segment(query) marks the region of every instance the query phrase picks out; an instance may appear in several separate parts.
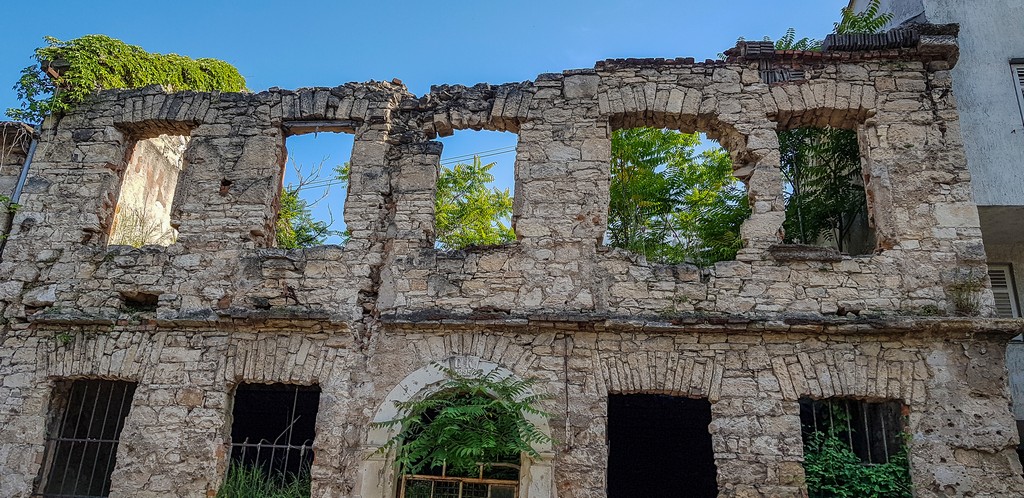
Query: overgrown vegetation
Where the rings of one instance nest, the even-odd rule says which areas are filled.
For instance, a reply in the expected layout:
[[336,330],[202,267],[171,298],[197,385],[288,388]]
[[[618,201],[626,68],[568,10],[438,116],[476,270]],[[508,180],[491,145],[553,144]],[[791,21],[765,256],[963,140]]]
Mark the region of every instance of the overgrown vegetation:
[[217,498],[306,498],[310,497],[311,481],[309,468],[303,468],[298,474],[284,473],[269,473],[258,466],[233,462],[228,470],[223,483],[216,494]]
[[889,456],[887,463],[879,464],[866,464],[853,452],[843,434],[851,430],[849,418],[845,411],[830,405],[829,424],[824,430],[814,432],[804,438],[804,466],[808,490],[810,498],[912,498],[912,488],[906,443],[902,445],[898,453]]
[[696,147],[701,143],[698,135],[653,128],[635,128],[614,131],[612,140],[611,183],[608,228],[609,245],[631,250],[657,262],[708,265],[718,261],[733,259],[743,244],[738,229],[749,213],[745,188],[732,174],[732,161],[727,152],[719,147],[696,153]]
[[441,386],[439,392],[427,398],[395,403],[402,415],[394,419],[374,424],[379,427],[397,427],[401,429],[379,451],[383,453],[394,449],[396,454],[395,463],[403,474],[418,474],[447,466],[447,475],[458,476],[476,476],[481,463],[518,463],[521,453],[535,458],[540,456],[534,446],[553,441],[528,419],[526,415],[549,416],[537,406],[545,397],[529,392],[535,381],[531,379],[523,380],[502,376],[496,369],[481,377],[463,376],[453,370],[439,366],[449,378]]
[[173,244],[176,239],[176,232],[172,229],[165,229],[161,221],[150,215],[144,207],[126,207],[119,210],[115,218],[108,241],[108,245],[124,245],[139,248],[145,245],[158,244]]
[[[63,42],[53,37],[45,37],[46,46],[35,49],[34,57],[37,63],[25,68],[14,88],[22,102],[22,107],[8,109],[7,113],[11,118],[39,124],[47,114],[66,112],[98,90],[137,88],[154,84],[168,85],[177,90],[218,91],[237,92],[245,89],[245,81],[236,68],[226,62],[209,58],[193,59],[175,54],[157,54],[148,52],[141,48],[104,35],[88,35]],[[52,74],[47,73],[48,68],[59,68]]]

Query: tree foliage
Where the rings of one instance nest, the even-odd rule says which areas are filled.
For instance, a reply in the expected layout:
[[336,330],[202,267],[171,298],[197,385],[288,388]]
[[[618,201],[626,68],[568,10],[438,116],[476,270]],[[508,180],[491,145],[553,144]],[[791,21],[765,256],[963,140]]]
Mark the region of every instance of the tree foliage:
[[870,0],[869,4],[862,12],[858,13],[850,6],[846,7],[841,10],[841,18],[839,22],[834,23],[834,32],[840,34],[868,34],[877,33],[883,29],[893,18],[893,13],[881,13],[880,0]]
[[[141,48],[104,35],[88,35],[71,40],[64,41],[45,36],[46,46],[35,49],[34,56],[37,63],[23,69],[20,78],[14,87],[22,103],[21,107],[8,109],[7,114],[12,118],[33,123],[40,123],[46,115],[67,111],[96,91],[107,89],[129,89],[155,84],[169,85],[176,90],[219,91],[237,92],[245,89],[245,81],[236,68],[221,60],[205,58],[193,59],[175,54],[157,54],[148,52]],[[52,78],[44,70],[52,63],[62,64],[59,78]]]
[[350,169],[349,162],[334,167],[323,194],[319,199],[308,201],[301,197],[302,190],[312,185],[322,185],[319,173],[324,165],[322,160],[320,165],[309,175],[303,175],[301,166],[293,165],[299,177],[297,184],[287,186],[282,190],[277,220],[275,226],[275,232],[277,247],[286,249],[305,248],[324,244],[329,236],[340,236],[342,246],[348,241],[349,232],[330,229],[333,220],[326,221],[316,219],[312,212],[312,206],[325,199],[331,186],[338,186],[343,189],[348,185]]
[[787,185],[786,200],[786,219],[784,226],[787,243],[815,244],[822,238],[835,241],[839,250],[844,250],[844,241],[866,211],[866,197],[861,177],[861,169],[857,136],[855,131],[827,128],[800,128],[779,133],[783,175]]
[[472,164],[459,163],[450,168],[442,167],[438,180],[435,201],[436,239],[440,247],[446,249],[459,249],[476,245],[495,245],[515,240],[514,231],[506,221],[512,214],[513,201],[509,189],[501,190],[488,185],[495,180],[490,171],[496,163],[483,164],[478,156],[474,156]]
[[656,262],[675,263],[687,262],[704,265],[733,258],[742,245],[738,228],[749,215],[745,188],[732,175],[732,162],[727,152],[718,148],[694,152],[700,141],[698,135],[653,128],[635,128],[615,131],[612,138],[611,178],[608,235],[610,245],[628,249]]
[[843,434],[849,430],[849,417],[844,410],[830,406],[828,420],[832,421],[825,430],[813,432],[804,441],[804,468],[809,495],[813,498],[909,498],[913,495],[906,444],[884,464],[866,464],[853,452]]
[[440,392],[424,399],[396,402],[401,415],[389,421],[374,423],[378,427],[399,427],[399,431],[380,448],[379,452],[396,451],[396,463],[404,474],[417,474],[446,465],[450,475],[472,476],[477,474],[479,464],[519,462],[520,455],[524,453],[535,458],[541,456],[533,446],[551,442],[551,438],[527,419],[526,415],[549,416],[537,406],[546,397],[531,393],[530,388],[536,381],[532,379],[523,380],[502,376],[496,369],[483,376],[464,376],[451,369],[438,366],[449,377],[440,387]]

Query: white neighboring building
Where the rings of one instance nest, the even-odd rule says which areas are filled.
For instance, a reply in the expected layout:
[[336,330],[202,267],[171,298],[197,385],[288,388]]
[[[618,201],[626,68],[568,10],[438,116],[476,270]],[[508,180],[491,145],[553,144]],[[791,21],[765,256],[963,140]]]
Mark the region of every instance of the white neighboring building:
[[[881,0],[882,11],[894,14],[889,27],[895,27],[908,22],[959,23],[960,60],[952,71],[954,94],[958,103],[962,131],[974,195],[978,205],[985,247],[990,267],[990,274],[999,312],[1003,316],[1020,317],[1022,288],[1024,281],[1024,0]],[[1024,343],[1019,338],[1008,346],[1007,362],[1018,427],[1024,434]],[[850,6],[859,12],[869,4],[869,0],[851,0]]]

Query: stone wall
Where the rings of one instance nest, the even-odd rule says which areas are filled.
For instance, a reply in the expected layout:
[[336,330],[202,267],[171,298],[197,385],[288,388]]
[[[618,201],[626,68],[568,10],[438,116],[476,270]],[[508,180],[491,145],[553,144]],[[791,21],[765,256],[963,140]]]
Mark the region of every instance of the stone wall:
[[[3,334],[0,349],[0,495],[28,496],[40,469],[50,388],[56,379],[87,377],[128,379],[139,383],[118,451],[112,496],[202,496],[215,491],[225,471],[232,390],[239,382],[317,383],[321,388],[312,496],[390,496],[396,478],[371,423],[389,408],[394,394],[423,395],[433,382],[424,376],[432,362],[480,362],[522,377],[538,377],[552,416],[543,422],[558,442],[523,471],[523,496],[603,496],[606,465],[605,422],[607,393],[653,392],[709,398],[713,407],[712,433],[722,496],[801,496],[803,486],[798,398],[898,399],[908,407],[912,476],[919,496],[1024,494],[1002,352],[1021,322],[991,319],[991,291],[976,291],[977,317],[953,317],[952,299],[965,275],[985,285],[984,254],[948,76],[957,54],[954,36],[932,29],[904,48],[853,52],[777,52],[763,43],[740,43],[724,61],[641,59],[603,61],[591,69],[541,75],[531,83],[437,87],[417,98],[396,81],[249,94],[167,93],[161,88],[105,92],[44,129],[29,183],[1,261]],[[754,209],[742,228],[744,247],[735,260],[707,267],[653,265],[637,255],[601,245],[607,221],[611,131],[636,125],[705,132],[728,149]],[[780,245],[785,212],[777,131],[795,127],[829,125],[858,130],[870,216],[879,243],[873,255],[854,258],[826,250]],[[448,252],[434,249],[434,196],[443,136],[461,128],[517,132],[513,244]],[[272,248],[287,136],[313,127],[355,133],[345,219],[352,235],[347,245],[288,250]],[[170,216],[179,236],[170,246],[108,246],[108,235],[132,144],[166,134],[190,137]],[[157,300],[153,313],[127,306],[140,295]]]

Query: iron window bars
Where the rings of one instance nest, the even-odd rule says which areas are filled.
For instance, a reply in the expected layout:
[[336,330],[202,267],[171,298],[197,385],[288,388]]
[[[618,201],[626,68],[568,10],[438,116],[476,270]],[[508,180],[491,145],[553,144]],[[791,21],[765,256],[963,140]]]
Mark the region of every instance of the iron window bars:
[[50,422],[40,480],[35,496],[50,498],[87,498],[106,497],[110,494],[111,476],[116,463],[116,453],[121,432],[130,409],[136,383],[121,381],[79,379],[59,382],[55,385],[50,412]]
[[872,402],[849,399],[832,399],[816,400],[804,398],[800,400],[802,436],[805,441],[815,433],[826,432],[834,429],[838,437],[847,442],[850,449],[866,464],[881,464],[888,463],[890,458],[902,450],[902,406],[898,401]]

